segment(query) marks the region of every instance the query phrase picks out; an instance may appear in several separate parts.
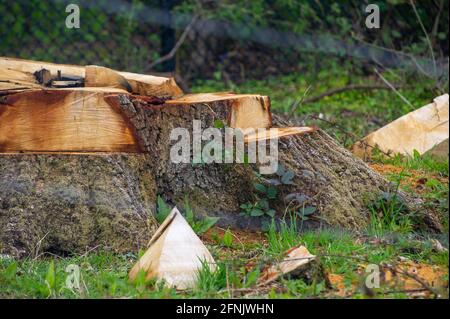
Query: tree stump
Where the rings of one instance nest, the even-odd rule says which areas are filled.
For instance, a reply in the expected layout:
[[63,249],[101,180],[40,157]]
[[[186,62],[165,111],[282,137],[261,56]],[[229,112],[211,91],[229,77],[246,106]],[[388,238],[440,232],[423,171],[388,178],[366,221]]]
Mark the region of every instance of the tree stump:
[[[200,121],[203,128],[219,126],[222,131],[227,127],[245,129],[293,126],[280,117],[271,114],[269,98],[257,95],[211,94],[189,95],[173,99],[172,92],[180,92],[172,81],[124,73],[110,77],[112,71],[90,66],[89,72],[74,66],[66,67],[88,77],[88,83],[106,85],[110,79],[114,88],[94,88],[58,89],[41,87],[28,72],[35,71],[36,65],[14,62],[16,67],[26,66],[27,70],[3,71],[1,58],[0,73],[17,79],[0,88],[0,252],[17,256],[36,256],[43,252],[62,254],[83,253],[98,246],[118,252],[135,251],[144,247],[158,225],[154,217],[158,195],[170,204],[182,208],[186,198],[198,218],[218,215],[220,225],[250,229],[260,228],[269,218],[242,217],[240,205],[255,201],[257,194],[254,184],[262,179],[254,172],[258,170],[258,163],[194,164],[192,152],[188,163],[172,163],[169,150],[178,142],[170,137],[173,128],[184,128],[192,133],[194,120]],[[279,139],[279,163],[294,174],[291,184],[279,186],[279,194],[269,203],[276,211],[276,218],[283,219],[290,194],[304,198],[317,210],[302,226],[309,227],[331,226],[362,230],[370,220],[368,204],[393,189],[391,184],[321,130],[284,136]],[[427,229],[440,230],[440,224],[432,213],[422,211],[423,223]],[[420,208],[420,201],[400,191],[399,195],[411,211]],[[50,79],[58,69],[58,65],[46,65],[50,70]],[[137,95],[151,91],[150,96]],[[264,175],[263,181],[272,178]]]

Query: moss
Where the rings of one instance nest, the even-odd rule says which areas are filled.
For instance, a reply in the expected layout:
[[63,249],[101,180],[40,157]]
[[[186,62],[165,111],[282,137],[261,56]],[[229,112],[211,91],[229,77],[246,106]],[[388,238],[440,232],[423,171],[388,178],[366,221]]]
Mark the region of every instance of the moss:
[[[146,170],[146,163],[140,155],[81,156],[77,155],[16,155],[0,157],[0,236],[2,252],[22,256],[32,253],[38,248],[42,251],[83,252],[90,247],[105,245],[116,251],[126,251],[133,250],[150,237],[148,216],[155,201],[151,175]],[[145,184],[141,183],[142,178],[148,181]]]

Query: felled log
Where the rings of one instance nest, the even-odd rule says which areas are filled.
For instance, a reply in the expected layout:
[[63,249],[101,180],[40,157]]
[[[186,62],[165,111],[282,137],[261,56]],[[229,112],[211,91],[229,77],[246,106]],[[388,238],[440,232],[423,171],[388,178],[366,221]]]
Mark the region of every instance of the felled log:
[[[46,69],[50,74],[51,78],[57,78],[63,76],[68,76],[88,79],[86,84],[96,87],[116,87],[127,89],[131,93],[143,95],[150,95],[162,98],[170,98],[182,96],[183,92],[178,86],[173,78],[169,78],[125,72],[121,72],[102,67],[92,66],[83,67],[81,66],[57,64],[46,62],[41,62],[17,59],[12,58],[0,57],[0,83],[9,81],[8,75],[2,76],[4,70],[12,70],[25,76],[29,77],[38,72]],[[26,88],[34,88],[38,83],[34,80],[27,79],[26,83],[21,82],[22,86]],[[118,79],[122,79],[120,87],[118,85]],[[0,95],[2,89],[0,85]],[[4,91],[8,90],[5,87]]]
[[[449,138],[449,95],[445,94],[436,98],[433,102],[402,116],[389,124],[368,135],[353,146],[353,153],[362,158],[370,157],[373,149],[377,148],[383,152],[389,154],[399,154],[412,156],[416,150],[420,154],[424,154],[429,151],[434,147],[442,143],[441,148],[448,144],[443,143]],[[439,152],[441,155],[444,154],[448,157],[448,145],[447,149]]]

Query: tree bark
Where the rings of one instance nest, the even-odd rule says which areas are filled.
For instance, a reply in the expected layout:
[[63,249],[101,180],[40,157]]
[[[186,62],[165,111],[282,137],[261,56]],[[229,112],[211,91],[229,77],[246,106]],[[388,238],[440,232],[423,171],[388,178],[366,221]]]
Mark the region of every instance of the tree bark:
[[[192,132],[194,119],[201,120],[202,128],[215,127],[218,119],[229,126],[242,125],[251,119],[242,107],[251,98],[259,102],[262,109],[268,106],[264,97],[250,96],[219,99],[196,99],[165,102],[128,94],[117,94],[104,99],[135,128],[135,136],[144,154],[75,155],[33,154],[0,155],[0,248],[2,253],[24,256],[44,251],[59,253],[81,253],[99,245],[115,251],[136,251],[143,246],[153,233],[156,225],[153,215],[158,194],[170,204],[182,208],[186,198],[198,218],[205,216],[219,216],[221,225],[250,229],[258,228],[269,219],[242,216],[240,205],[255,201],[257,194],[255,188],[257,164],[177,164],[170,161],[170,149],[177,142],[169,137],[174,127],[185,128]],[[394,187],[382,177],[342,147],[322,130],[305,134],[281,137],[279,143],[279,162],[286,168],[294,172],[293,184],[280,186],[279,196],[269,204],[277,211],[277,218],[283,218],[286,210],[286,195],[296,194],[308,199],[308,204],[318,209],[310,218],[302,224],[306,228],[328,226],[361,230],[370,222],[368,204],[380,197],[383,192],[393,191]],[[267,126],[290,126],[288,122],[277,116],[265,118],[266,112],[262,111],[260,119]],[[426,228],[440,231],[440,224],[432,213],[423,212],[423,220]],[[411,211],[421,205],[419,201],[400,191],[400,196]]]

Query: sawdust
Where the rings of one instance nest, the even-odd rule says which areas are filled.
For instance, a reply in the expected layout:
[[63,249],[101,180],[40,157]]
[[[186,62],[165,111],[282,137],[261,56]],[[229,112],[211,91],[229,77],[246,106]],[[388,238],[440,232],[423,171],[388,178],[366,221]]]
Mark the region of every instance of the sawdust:
[[448,183],[448,179],[444,177],[426,172],[422,172],[417,170],[407,169],[389,164],[369,164],[370,167],[377,172],[383,175],[396,174],[398,175],[405,171],[404,177],[400,181],[400,186],[412,186],[418,193],[422,193],[426,189],[424,185],[426,184],[428,180],[435,179],[442,183]]
[[[380,285],[379,296],[385,295],[387,297],[393,292],[404,292],[409,298],[426,298],[431,296],[432,292],[420,282],[424,283],[429,287],[440,292],[445,292],[448,288],[448,269],[441,266],[431,265],[422,263],[418,263],[408,260],[404,260],[388,267],[381,265],[380,270]],[[350,297],[356,293],[360,292],[359,288],[362,281],[360,282],[353,280],[350,285],[346,285],[345,275],[339,274],[329,273],[328,278],[334,290],[329,296],[345,298]],[[360,265],[357,272],[361,280],[364,278],[365,274],[366,265]]]

